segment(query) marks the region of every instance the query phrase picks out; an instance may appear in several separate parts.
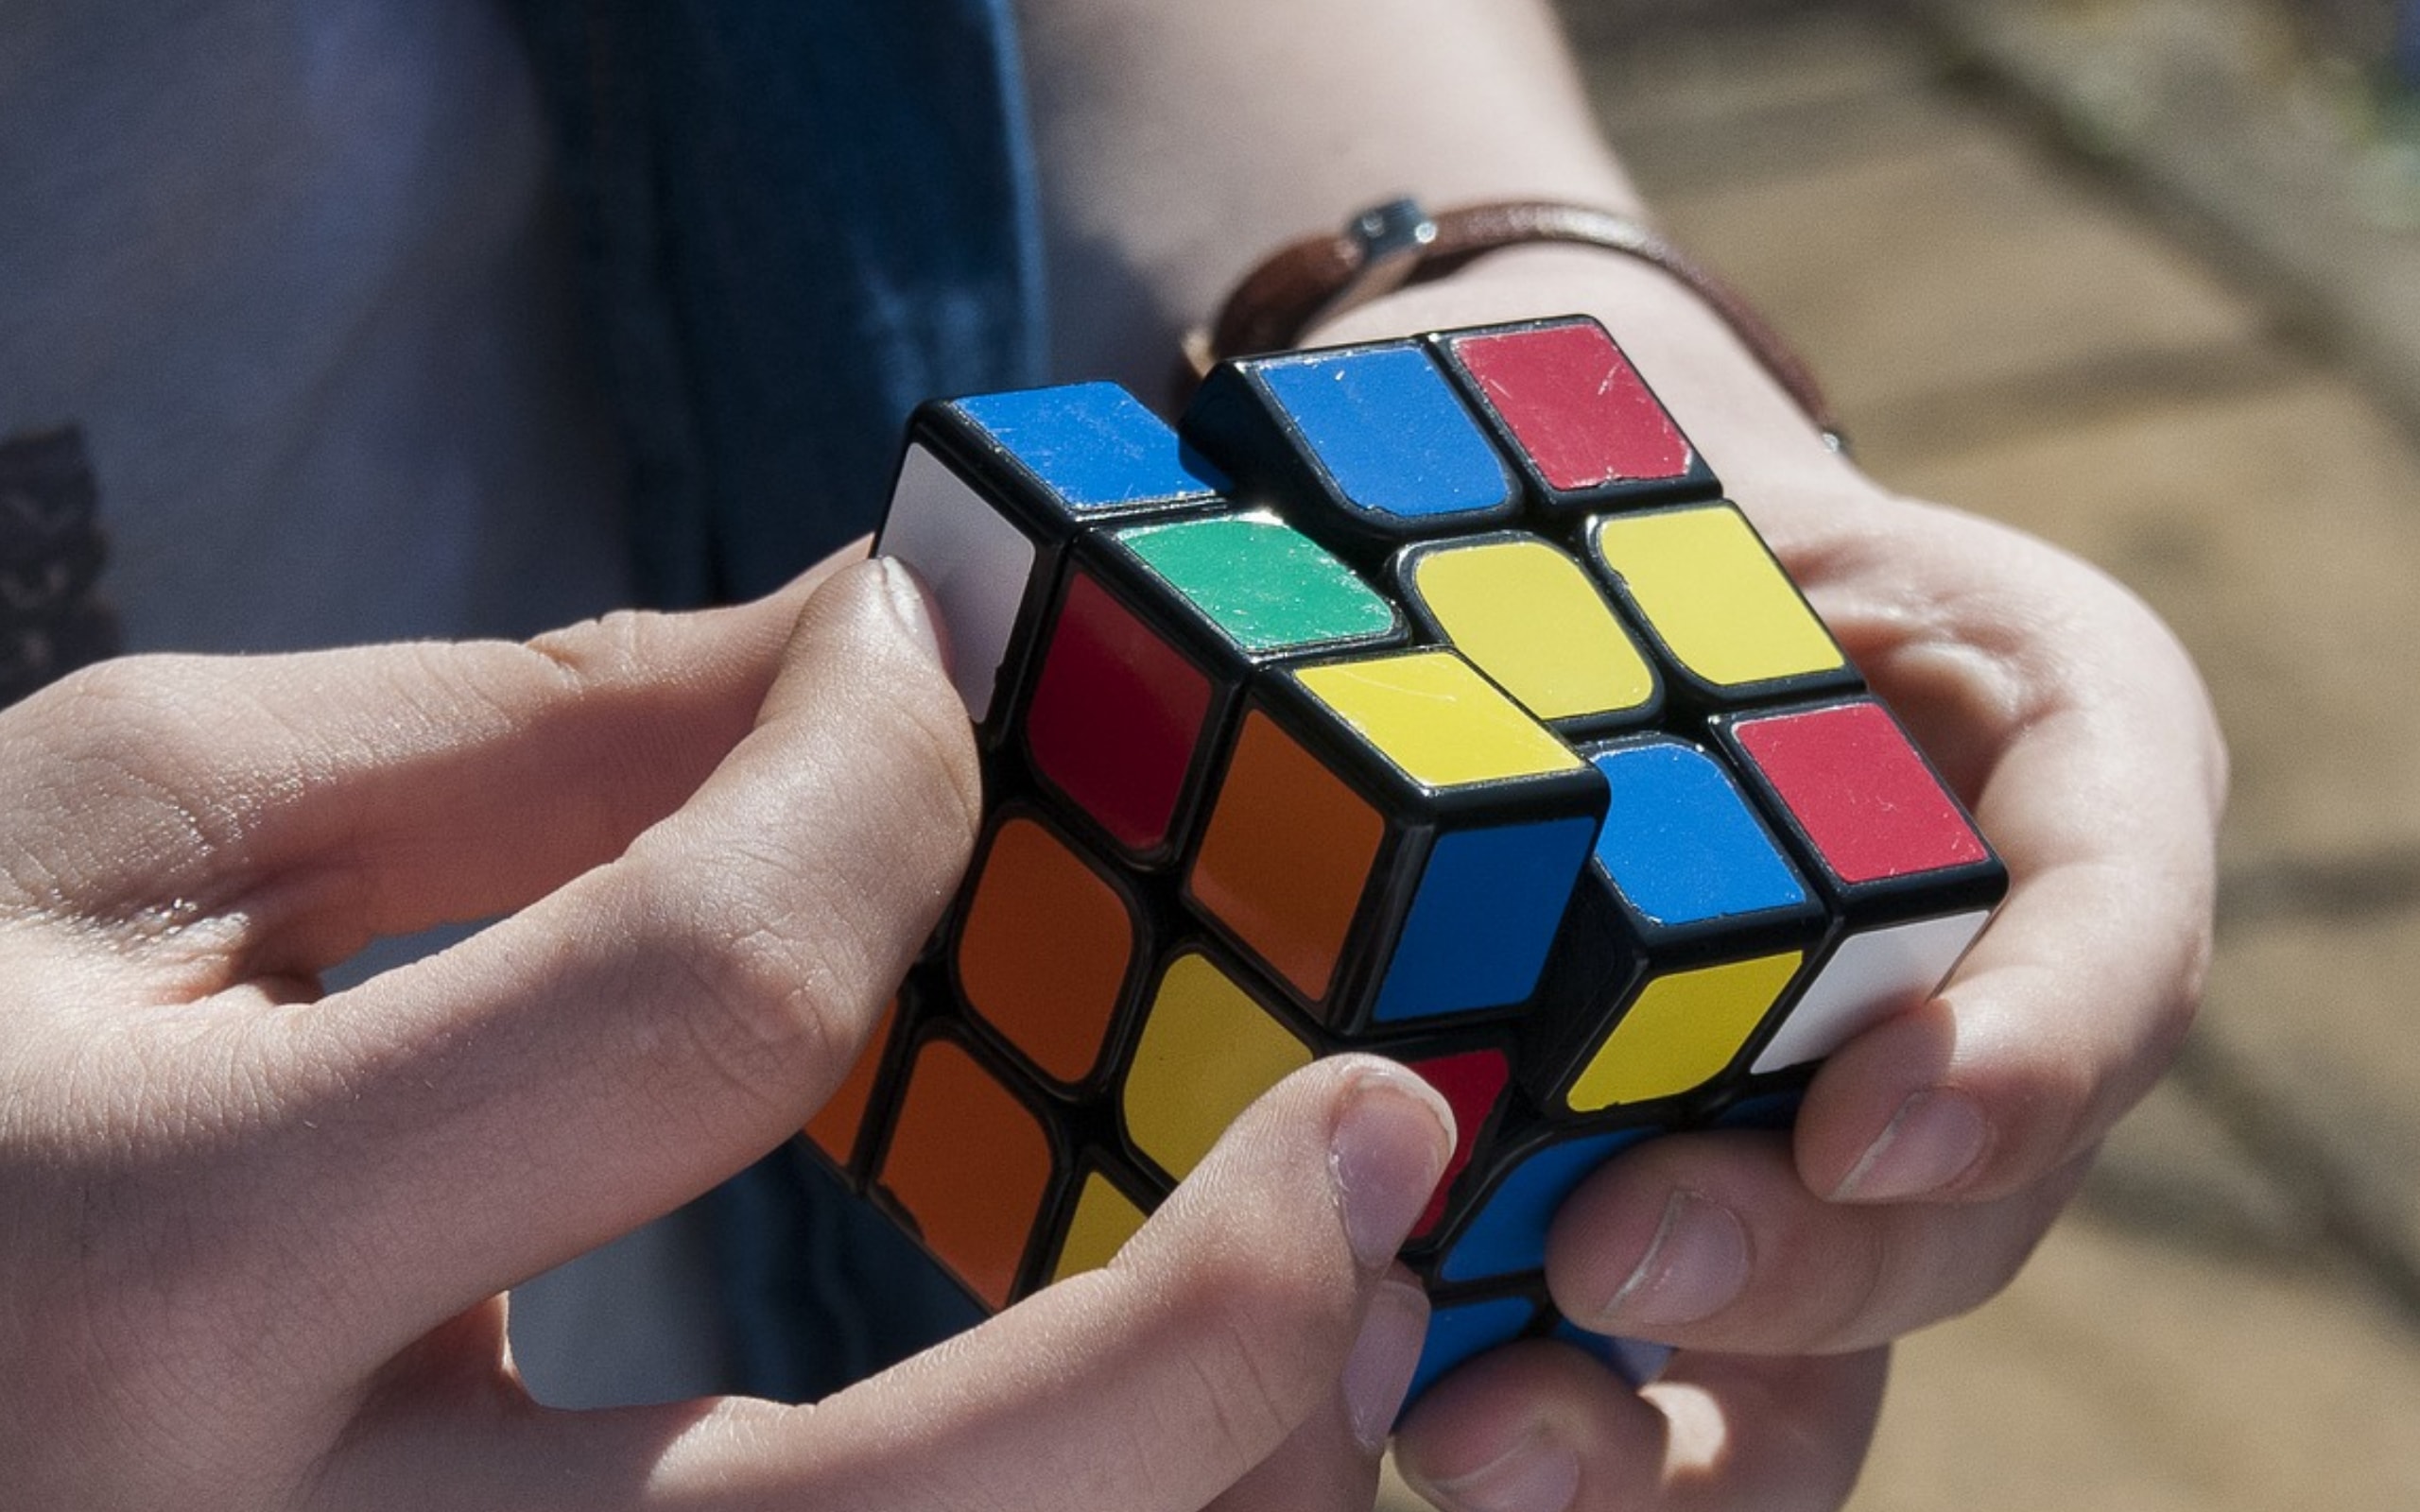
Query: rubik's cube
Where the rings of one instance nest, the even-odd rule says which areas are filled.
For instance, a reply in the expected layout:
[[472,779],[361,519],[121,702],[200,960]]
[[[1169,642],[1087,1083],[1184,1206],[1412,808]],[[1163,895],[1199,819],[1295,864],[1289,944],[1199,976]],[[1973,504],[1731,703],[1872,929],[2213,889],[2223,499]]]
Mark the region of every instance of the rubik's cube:
[[1231,362],[1212,372],[1175,432],[1115,385],[1088,384],[927,404],[914,417],[878,549],[914,566],[936,595],[986,767],[989,816],[965,885],[858,1069],[806,1137],[989,1308],[1107,1261],[1254,1096],[1313,1057],[1350,1047],[1389,1054],[1430,1080],[1458,1112],[1461,1148],[1404,1253],[1432,1294],[1434,1319],[1414,1392],[1469,1354],[1520,1335],[1560,1333],[1636,1374],[1649,1361],[1560,1320],[1541,1280],[1548,1220],[1586,1174],[1626,1145],[1677,1128],[1786,1124],[1811,1064],[1871,1022],[1928,994],[1976,936],[2006,886],[2003,868],[1614,341],[1594,320],[1568,318]]

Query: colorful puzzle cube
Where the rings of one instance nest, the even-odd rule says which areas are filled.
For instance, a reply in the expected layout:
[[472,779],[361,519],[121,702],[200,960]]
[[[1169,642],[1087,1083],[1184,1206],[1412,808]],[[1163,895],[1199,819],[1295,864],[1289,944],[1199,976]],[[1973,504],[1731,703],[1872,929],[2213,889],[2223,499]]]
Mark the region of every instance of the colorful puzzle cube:
[[1564,1336],[1638,1379],[1655,1351],[1582,1333],[1555,1314],[1541,1278],[1548,1222],[1581,1179],[1620,1150],[1671,1129],[1787,1124],[1810,1066],[1863,1026],[1931,991],[1968,946],[2006,887],[1998,861],[1606,332],[1578,317],[1222,365],[1174,432],[1115,386],[1092,384],[929,404],[915,415],[879,549],[916,567],[936,595],[986,766],[989,815],[965,885],[858,1069],[806,1130],[808,1141],[991,1309],[1109,1259],[1253,1097],[1319,1055],[1364,1047],[1412,1066],[1455,1107],[1461,1147],[1404,1252],[1435,1302],[1414,1393],[1460,1360],[1515,1336]]

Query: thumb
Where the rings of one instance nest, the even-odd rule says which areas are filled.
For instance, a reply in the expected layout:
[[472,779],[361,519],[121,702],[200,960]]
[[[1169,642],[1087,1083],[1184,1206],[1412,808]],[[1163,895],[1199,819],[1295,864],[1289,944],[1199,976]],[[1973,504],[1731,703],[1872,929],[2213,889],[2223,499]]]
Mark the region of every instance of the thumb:
[[1257,1101],[1107,1268],[1066,1280],[928,1353],[809,1408],[735,1400],[596,1414],[539,1414],[481,1400],[404,1404],[353,1435],[330,1483],[368,1506],[544,1505],[720,1512],[807,1504],[880,1512],[944,1506],[1055,1507],[1073,1512],[1197,1512],[1276,1454],[1304,1469],[1300,1485],[1369,1501],[1377,1447],[1413,1369],[1426,1315],[1417,1292],[1389,1260],[1426,1201],[1451,1147],[1450,1118],[1437,1095],[1402,1068],[1366,1057],[1342,1057],[1305,1068]]

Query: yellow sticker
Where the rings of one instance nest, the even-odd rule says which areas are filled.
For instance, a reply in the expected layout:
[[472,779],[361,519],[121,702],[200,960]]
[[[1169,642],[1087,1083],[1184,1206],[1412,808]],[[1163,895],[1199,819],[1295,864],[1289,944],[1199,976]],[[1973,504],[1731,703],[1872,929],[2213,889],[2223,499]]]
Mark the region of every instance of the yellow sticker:
[[1169,964],[1155,996],[1121,1094],[1124,1121],[1132,1143],[1173,1177],[1182,1179],[1204,1158],[1230,1123],[1268,1088],[1313,1059],[1310,1050],[1214,964],[1190,952]]
[[1640,612],[1682,664],[1716,686],[1736,686],[1841,669],[1845,663],[1840,649],[1746,520],[1733,506],[1723,505],[1607,518],[1596,525],[1596,545],[1607,567],[1626,584]]
[[1146,1221],[1146,1213],[1101,1173],[1093,1170],[1084,1179],[1051,1276],[1052,1281],[1106,1266]]
[[1671,973],[1651,981],[1578,1077],[1565,1099],[1572,1111],[1585,1112],[1680,1094],[1703,1085],[1729,1064],[1797,971],[1804,953],[1791,953]]
[[1578,769],[1582,761],[1452,651],[1431,649],[1311,667],[1295,674],[1302,685],[1417,783],[1434,789]]
[[1606,714],[1640,707],[1654,694],[1654,680],[1649,665],[1603,596],[1578,562],[1544,540],[1498,540],[1432,552],[1415,560],[1412,588],[1455,647],[1540,719],[1554,720]]

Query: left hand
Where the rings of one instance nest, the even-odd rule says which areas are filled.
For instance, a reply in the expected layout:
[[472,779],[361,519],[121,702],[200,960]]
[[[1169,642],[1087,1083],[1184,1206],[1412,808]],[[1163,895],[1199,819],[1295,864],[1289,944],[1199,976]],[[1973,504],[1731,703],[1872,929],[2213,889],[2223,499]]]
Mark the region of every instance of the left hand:
[[1826,1062],[1791,1135],[1710,1134],[1654,1141],[1600,1170],[1562,1211],[1548,1248],[1548,1280],[1562,1310],[1582,1325],[1683,1348],[1664,1381],[1637,1394],[1571,1350],[1541,1344],[1498,1350],[1443,1381],[1406,1419],[1396,1446],[1406,1475],[1445,1507],[1478,1512],[1648,1507],[1833,1508],[1848,1496],[1877,1414],[1891,1340],[1976,1306],[2006,1284],[2074,1191],[2103,1136],[2167,1067],[2194,1012],[2210,948],[2214,834],[2226,783],[2224,750],[2200,679],[2170,633],[2135,596],[2087,564],[2003,525],[1892,494],[1831,453],[1726,330],[1673,281],[1612,254],[1523,249],[1357,311],[1317,336],[1322,343],[1584,310],[1603,319],[1783,558],[1867,679],[1907,723],[2011,867],[2012,894],[1966,958],[1932,1000],[1866,1030]]

